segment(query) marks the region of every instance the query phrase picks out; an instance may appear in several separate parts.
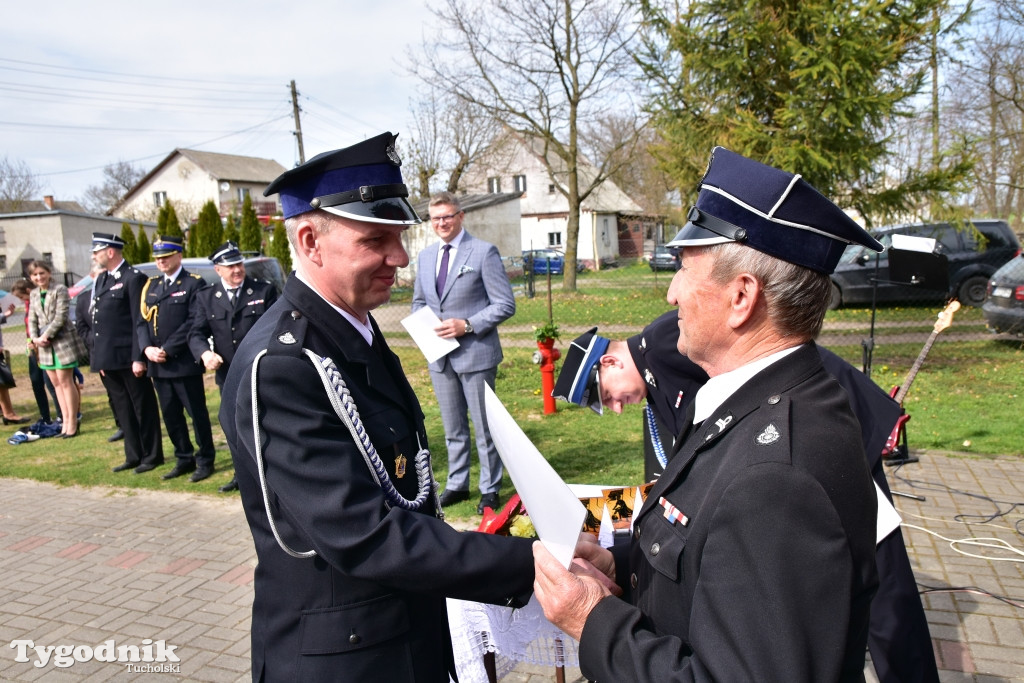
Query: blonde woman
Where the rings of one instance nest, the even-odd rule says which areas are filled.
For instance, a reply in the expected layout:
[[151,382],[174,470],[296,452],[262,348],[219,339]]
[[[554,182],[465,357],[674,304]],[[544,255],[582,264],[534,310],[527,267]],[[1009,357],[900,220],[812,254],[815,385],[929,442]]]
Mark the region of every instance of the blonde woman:
[[46,371],[56,390],[58,402],[64,419],[60,438],[72,438],[78,435],[78,415],[80,408],[80,393],[73,376],[74,370],[80,362],[87,358],[87,350],[71,324],[69,317],[70,298],[66,286],[52,282],[52,269],[48,263],[36,260],[29,264],[29,275],[36,288],[31,291],[29,307],[29,329],[30,341],[36,345],[39,367]]

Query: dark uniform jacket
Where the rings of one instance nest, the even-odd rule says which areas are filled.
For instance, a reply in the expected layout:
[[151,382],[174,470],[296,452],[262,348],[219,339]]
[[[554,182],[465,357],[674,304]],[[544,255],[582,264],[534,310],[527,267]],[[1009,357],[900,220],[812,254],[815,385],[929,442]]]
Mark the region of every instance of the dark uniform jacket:
[[[146,361],[137,343],[137,326],[141,318],[139,305],[141,293],[148,277],[130,265],[125,260],[114,273],[100,273],[92,294],[93,302],[92,313],[86,319],[76,310],[77,319],[76,326],[85,339],[91,353],[90,364],[92,371],[130,369],[133,361]],[[89,299],[88,293],[83,292],[80,301]]]
[[193,316],[188,344],[197,363],[202,364],[202,354],[211,349],[209,339],[213,338],[213,350],[224,359],[216,375],[218,385],[222,385],[238,345],[256,322],[277,299],[277,290],[273,284],[246,276],[239,288],[236,300],[232,303],[221,281],[199,291],[193,306]]
[[616,598],[603,599],[588,617],[580,643],[581,667],[587,678],[612,681],[847,681],[862,680],[870,601],[878,585],[874,561],[876,500],[861,444],[860,429],[842,388],[825,372],[815,344],[807,344],[756,374],[683,441],[635,519],[633,539],[627,553],[617,552],[619,580],[631,588],[630,602]]
[[[365,430],[397,490],[411,500],[417,488],[414,460],[420,444],[427,447],[421,409],[396,357],[387,346],[374,321],[375,345],[371,347],[342,316],[293,274],[278,302],[262,317],[237,350],[223,390],[220,418],[232,453],[244,508],[258,554],[252,622],[252,675],[254,681],[446,681],[454,665],[444,596],[503,604],[524,602],[531,591],[534,567],[529,541],[454,530],[438,518],[433,495],[419,513],[390,507],[347,428],[334,411],[314,364],[301,352],[304,347],[334,360],[350,391]],[[299,559],[284,552],[273,537],[260,487],[253,430],[250,384],[254,358],[263,349],[270,349],[258,364],[257,411],[270,510],[284,542],[296,551],[316,550],[316,558]],[[405,476],[396,477],[397,458],[408,458]]]
[[[164,275],[150,277],[144,289],[141,309],[145,317],[140,319],[137,328],[140,352],[150,346],[163,348],[167,355],[167,360],[163,363],[148,362],[148,374],[154,378],[172,378],[203,374],[204,368],[196,362],[189,347],[188,339],[191,326],[191,311],[196,294],[207,285],[201,277],[182,268],[172,285],[166,285]],[[141,360],[148,361],[143,354]]]

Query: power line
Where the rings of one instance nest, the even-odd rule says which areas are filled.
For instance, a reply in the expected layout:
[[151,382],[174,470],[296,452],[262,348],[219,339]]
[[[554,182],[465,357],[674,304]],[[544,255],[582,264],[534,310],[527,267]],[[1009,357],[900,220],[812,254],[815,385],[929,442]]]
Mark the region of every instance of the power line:
[[[235,79],[223,81],[200,79],[192,79],[142,74],[136,74],[78,67],[71,67],[53,64],[46,64],[0,57],[1,62],[73,72],[86,73],[134,78],[146,81],[162,81],[189,84],[196,84],[226,86],[236,86],[277,88],[279,86],[261,82],[242,81]],[[0,65],[0,68],[16,71],[71,78],[62,74],[54,74],[10,67]],[[83,76],[79,78],[91,80],[103,80]]]

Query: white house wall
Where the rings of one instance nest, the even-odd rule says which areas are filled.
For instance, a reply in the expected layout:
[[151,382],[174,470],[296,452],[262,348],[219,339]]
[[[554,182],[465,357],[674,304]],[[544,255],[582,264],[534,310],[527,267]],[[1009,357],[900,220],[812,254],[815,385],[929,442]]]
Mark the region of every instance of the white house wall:
[[[47,253],[52,255],[52,266],[57,271],[83,276],[90,271],[92,232],[103,232],[120,235],[122,219],[55,212],[51,214],[29,214],[10,217],[0,216],[0,227],[4,240],[0,246],[6,256],[7,267],[3,275],[22,275],[21,263],[23,259],[40,259]],[[151,237],[154,230],[153,226],[146,226],[146,231]],[[137,233],[138,223],[132,224],[133,232]]]
[[[466,212],[463,228],[474,237],[495,245],[503,259],[520,256],[519,217],[518,202],[512,200]],[[410,285],[415,280],[418,255],[423,249],[439,240],[429,221],[410,228],[403,233],[403,243],[409,254],[410,262],[409,267],[399,270],[398,275],[399,282]]]

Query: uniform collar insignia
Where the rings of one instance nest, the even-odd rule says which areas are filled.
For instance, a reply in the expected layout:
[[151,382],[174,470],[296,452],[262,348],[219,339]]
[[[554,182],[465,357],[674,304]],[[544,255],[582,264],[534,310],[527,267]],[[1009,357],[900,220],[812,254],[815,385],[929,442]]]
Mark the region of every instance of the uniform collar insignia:
[[781,436],[774,424],[769,423],[761,433],[756,438],[756,442],[761,445],[769,445],[778,440]]
[[223,296],[222,292],[218,291],[214,294],[215,298],[220,298]]
[[644,372],[644,376],[645,380],[649,385],[653,387],[657,387],[657,383],[655,378],[651,372],[649,368],[645,368]]

